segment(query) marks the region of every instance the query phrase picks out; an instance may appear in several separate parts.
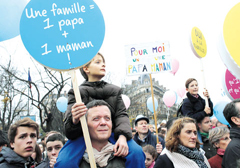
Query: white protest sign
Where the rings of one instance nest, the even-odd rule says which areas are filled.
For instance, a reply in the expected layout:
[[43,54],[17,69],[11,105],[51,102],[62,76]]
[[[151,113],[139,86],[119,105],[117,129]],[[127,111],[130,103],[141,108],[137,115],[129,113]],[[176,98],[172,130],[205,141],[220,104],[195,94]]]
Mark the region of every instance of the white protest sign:
[[170,51],[170,45],[168,41],[159,41],[155,42],[145,43],[140,44],[128,45],[125,46],[126,63],[126,67],[127,75],[134,75],[147,74],[163,72],[170,71],[172,70],[171,60]]

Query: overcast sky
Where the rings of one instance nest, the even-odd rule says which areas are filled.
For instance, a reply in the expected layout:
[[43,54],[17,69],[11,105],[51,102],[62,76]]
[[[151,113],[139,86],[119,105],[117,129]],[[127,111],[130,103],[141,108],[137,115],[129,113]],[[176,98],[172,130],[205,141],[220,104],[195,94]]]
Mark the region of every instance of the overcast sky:
[[[200,96],[203,89],[200,59],[194,55],[190,47],[190,37],[191,29],[196,26],[202,31],[207,43],[207,55],[202,60],[204,64],[204,69],[207,88],[214,103],[224,99],[229,99],[221,96],[222,83],[222,76],[226,69],[219,55],[216,44],[220,31],[221,31],[224,19],[227,13],[240,0],[233,0],[229,1],[225,0],[203,0],[199,1],[191,0],[184,0],[180,1],[174,0],[152,0],[148,1],[138,0],[95,0],[103,14],[105,22],[106,32],[104,41],[100,51],[104,56],[106,60],[107,71],[117,75],[117,79],[112,82],[117,85],[121,86],[121,82],[125,76],[126,83],[130,84],[131,80],[139,78],[136,76],[126,77],[126,63],[124,49],[124,45],[145,43],[166,40],[170,42],[170,50],[172,58],[176,58],[180,64],[179,69],[175,76],[170,73],[163,73],[153,74],[152,77],[157,79],[160,83],[169,89],[174,90],[180,85],[184,85],[185,81],[191,77],[195,78],[199,81],[200,91]],[[26,60],[30,59],[21,41],[20,35],[18,37],[0,43],[0,46],[5,47],[19,65],[21,67],[28,69],[29,65],[26,65]],[[7,52],[0,47],[1,53]],[[82,81],[82,78],[79,78],[79,85]]]

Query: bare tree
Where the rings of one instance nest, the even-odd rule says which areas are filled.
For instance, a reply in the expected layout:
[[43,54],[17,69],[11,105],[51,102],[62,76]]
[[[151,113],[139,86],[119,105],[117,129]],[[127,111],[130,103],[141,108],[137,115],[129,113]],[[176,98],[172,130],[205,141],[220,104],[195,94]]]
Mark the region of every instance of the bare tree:
[[45,67],[44,67],[37,65],[33,60],[33,64],[35,65],[35,71],[38,72],[34,74],[34,79],[36,80],[29,81],[17,75],[16,75],[7,69],[3,69],[10,75],[11,75],[17,80],[26,86],[24,90],[28,89],[29,90],[28,94],[27,91],[23,92],[17,88],[15,88],[15,90],[23,95],[27,98],[28,98],[31,105],[35,107],[38,111],[39,116],[40,120],[40,125],[43,130],[43,131],[47,132],[53,130],[60,131],[58,132],[64,133],[63,126],[63,113],[59,112],[56,106],[56,102],[58,98],[63,95],[62,94],[63,89],[67,84],[67,83],[70,78],[71,77],[65,77],[62,72],[50,70]]
[[[0,68],[1,68],[0,73],[1,73],[0,80],[0,92],[2,99],[3,104],[1,104],[2,108],[1,107],[0,120],[1,126],[4,131],[7,131],[14,120],[19,119],[21,115],[24,115],[24,111],[26,111],[27,103],[28,102],[24,100],[23,96],[24,88],[19,85],[18,81],[14,78],[12,74],[13,74],[16,75],[18,73],[19,73],[16,68],[12,67],[11,66],[11,59],[5,67],[1,65]],[[7,73],[5,73],[9,71],[13,72],[11,74]],[[17,89],[21,92],[16,92],[15,89]]]

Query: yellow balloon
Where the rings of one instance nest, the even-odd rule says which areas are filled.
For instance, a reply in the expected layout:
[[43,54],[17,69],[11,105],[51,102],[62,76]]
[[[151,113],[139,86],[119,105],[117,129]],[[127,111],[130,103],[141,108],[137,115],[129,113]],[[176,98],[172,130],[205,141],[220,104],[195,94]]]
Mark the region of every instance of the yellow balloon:
[[239,50],[240,42],[240,3],[238,3],[229,11],[225,18],[222,29],[217,42],[218,46],[219,53],[223,62],[226,66],[229,71],[238,79],[240,79],[240,48]]
[[203,34],[199,28],[195,27],[194,27],[191,32],[191,47],[194,53],[198,58],[202,58],[206,56],[207,52],[207,46],[205,38]]
[[223,35],[226,47],[232,58],[239,67],[240,65],[240,3],[239,3],[233,7],[228,13],[225,19],[223,29]]

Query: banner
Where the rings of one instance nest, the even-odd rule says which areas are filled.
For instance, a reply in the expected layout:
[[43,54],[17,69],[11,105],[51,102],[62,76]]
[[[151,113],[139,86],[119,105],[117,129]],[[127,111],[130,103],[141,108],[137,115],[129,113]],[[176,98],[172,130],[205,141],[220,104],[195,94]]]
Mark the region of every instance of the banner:
[[29,118],[32,120],[36,122],[36,116],[35,115],[32,115],[28,116],[20,116],[20,119]]
[[164,72],[168,71],[172,71],[171,59],[170,52],[170,45],[168,41],[157,41],[159,42],[143,43],[144,44],[126,45],[125,47],[126,63],[126,67],[127,75],[135,75],[146,74]]

